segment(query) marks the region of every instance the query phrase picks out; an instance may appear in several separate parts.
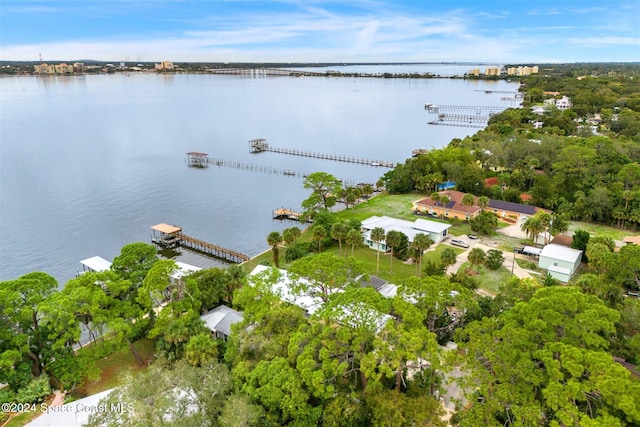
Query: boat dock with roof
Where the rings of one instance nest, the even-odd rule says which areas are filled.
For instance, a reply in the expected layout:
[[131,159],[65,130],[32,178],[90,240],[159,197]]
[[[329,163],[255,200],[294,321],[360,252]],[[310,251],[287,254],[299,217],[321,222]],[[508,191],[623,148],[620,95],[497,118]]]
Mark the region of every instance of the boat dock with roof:
[[177,226],[161,223],[151,227],[152,231],[152,242],[155,244],[164,248],[173,248],[182,247],[191,250],[231,263],[238,263],[246,261],[250,259],[248,255],[207,242],[187,235],[182,232],[182,228]]

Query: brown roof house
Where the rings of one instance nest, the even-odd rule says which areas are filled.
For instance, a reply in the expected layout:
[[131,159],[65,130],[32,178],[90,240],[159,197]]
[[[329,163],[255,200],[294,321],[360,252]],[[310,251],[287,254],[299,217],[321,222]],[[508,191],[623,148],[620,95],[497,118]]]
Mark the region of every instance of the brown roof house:
[[[430,196],[416,201],[413,204],[414,213],[431,215],[446,218],[457,218],[463,220],[468,220],[476,217],[482,209],[477,205],[478,197],[475,197],[475,204],[472,206],[462,205],[462,199],[466,193],[454,190],[439,192],[440,196],[447,196],[449,201],[446,204],[441,201],[434,201]],[[489,199],[488,206],[484,210],[489,212],[493,212],[500,218],[513,221],[524,220],[540,211],[551,212],[548,210],[530,205],[493,199]]]
[[444,196],[448,197],[448,202],[444,203],[441,201],[434,201],[430,196],[413,202],[413,209],[415,213],[424,214],[446,218],[457,218],[461,220],[468,220],[476,217],[481,210],[478,205],[469,206],[461,204],[465,193],[453,190],[439,192],[440,196]]

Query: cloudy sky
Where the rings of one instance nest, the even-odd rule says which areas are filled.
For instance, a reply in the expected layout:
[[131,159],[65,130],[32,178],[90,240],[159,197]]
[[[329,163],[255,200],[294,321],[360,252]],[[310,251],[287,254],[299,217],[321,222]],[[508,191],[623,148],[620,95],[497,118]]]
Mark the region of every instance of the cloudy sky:
[[509,0],[239,0],[0,0],[0,60],[37,60],[40,53],[45,61],[90,59],[110,61],[125,60],[129,61],[220,62],[437,62],[441,61],[522,63],[565,62],[640,61],[640,0],[598,1],[590,0]]

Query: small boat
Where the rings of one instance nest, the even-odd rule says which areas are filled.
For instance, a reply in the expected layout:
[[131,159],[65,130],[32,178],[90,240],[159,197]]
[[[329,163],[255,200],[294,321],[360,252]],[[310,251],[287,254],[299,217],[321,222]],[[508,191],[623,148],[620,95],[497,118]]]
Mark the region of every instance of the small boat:
[[290,176],[294,176],[297,174],[293,171],[285,169],[284,171],[283,169],[283,174],[286,175]]
[[382,164],[378,162],[371,162],[370,165],[373,166],[382,166]]

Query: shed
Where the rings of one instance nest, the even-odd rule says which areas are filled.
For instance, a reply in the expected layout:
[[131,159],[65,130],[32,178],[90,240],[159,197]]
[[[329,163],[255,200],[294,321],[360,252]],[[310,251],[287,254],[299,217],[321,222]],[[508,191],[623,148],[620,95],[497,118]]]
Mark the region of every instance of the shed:
[[582,251],[555,244],[548,244],[541,251],[539,259],[539,267],[547,270],[551,276],[565,283],[569,281],[581,263],[582,257]]

